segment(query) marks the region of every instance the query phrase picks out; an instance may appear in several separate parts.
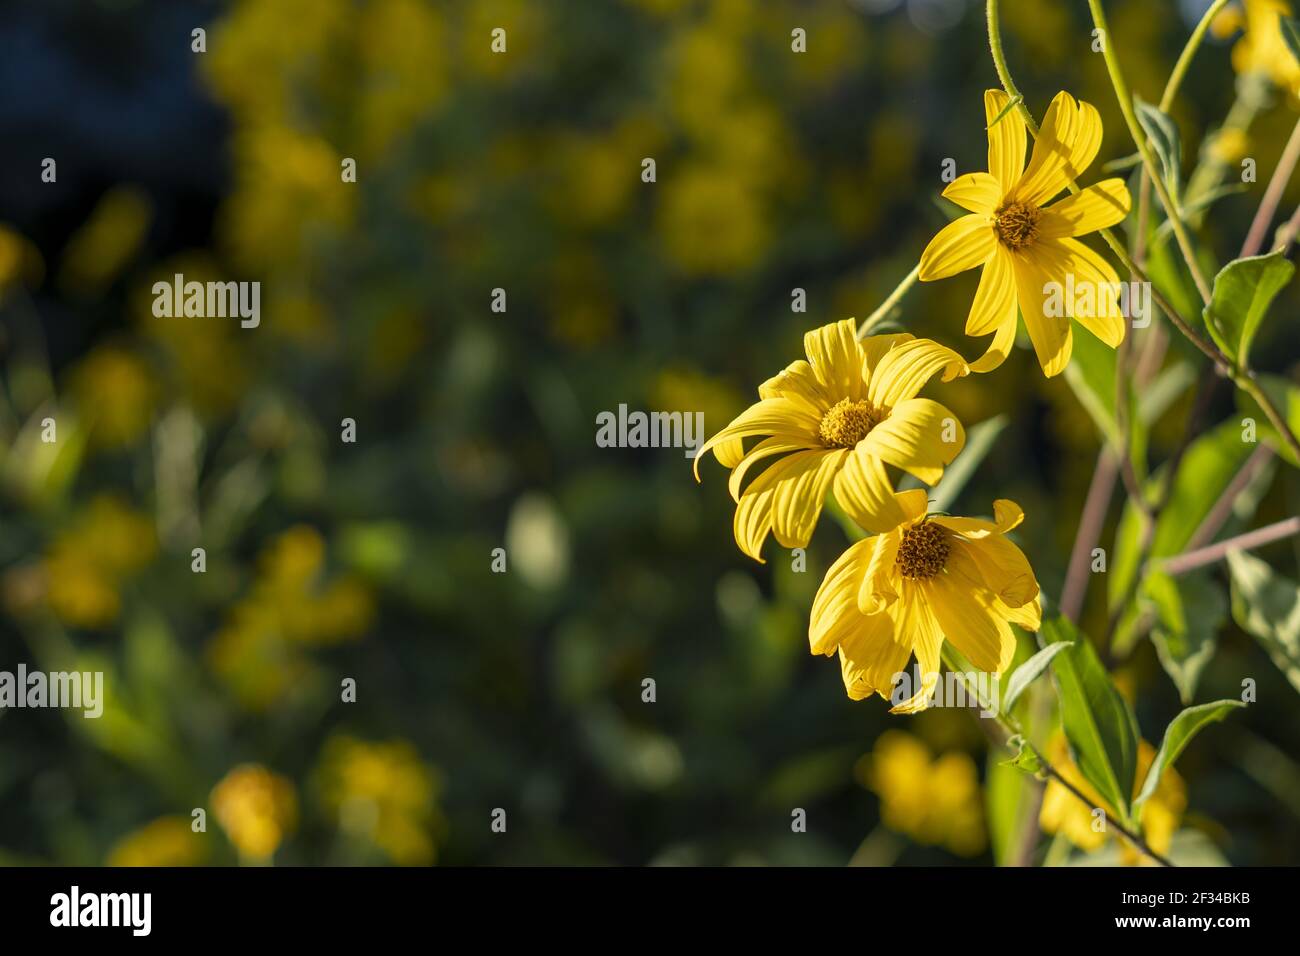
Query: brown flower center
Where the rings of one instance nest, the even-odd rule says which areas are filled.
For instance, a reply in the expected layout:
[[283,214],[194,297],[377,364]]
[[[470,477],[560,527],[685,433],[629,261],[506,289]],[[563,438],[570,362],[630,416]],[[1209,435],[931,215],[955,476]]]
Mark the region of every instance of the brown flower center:
[[864,400],[855,402],[846,398],[840,400],[823,415],[819,428],[819,436],[824,445],[829,447],[852,448],[868,434],[878,421],[869,403]]
[[897,554],[896,565],[900,574],[909,579],[929,579],[944,569],[950,552],[950,545],[944,530],[934,523],[924,521],[917,525],[904,530]]
[[998,209],[994,218],[994,229],[1001,243],[1012,250],[1017,250],[1036,241],[1041,211],[1035,204],[1013,201]]

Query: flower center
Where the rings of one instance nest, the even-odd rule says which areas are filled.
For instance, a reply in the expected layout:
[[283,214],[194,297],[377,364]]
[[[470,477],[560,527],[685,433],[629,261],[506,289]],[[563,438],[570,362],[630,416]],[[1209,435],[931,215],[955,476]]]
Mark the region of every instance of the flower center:
[[904,530],[897,554],[896,565],[899,571],[904,577],[912,579],[929,579],[944,569],[950,552],[950,544],[942,528],[935,524],[924,521],[914,527]]
[[823,415],[819,428],[819,436],[825,446],[832,447],[852,448],[867,435],[878,422],[869,403],[864,400],[855,402],[846,398],[840,400]]
[[1041,210],[1033,204],[1022,202],[1011,202],[996,211],[994,219],[994,227],[1000,241],[1010,249],[1017,250],[1036,241]]

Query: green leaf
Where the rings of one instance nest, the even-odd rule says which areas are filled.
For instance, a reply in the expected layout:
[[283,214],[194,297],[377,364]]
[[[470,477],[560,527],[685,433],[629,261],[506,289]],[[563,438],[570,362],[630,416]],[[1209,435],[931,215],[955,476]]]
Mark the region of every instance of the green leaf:
[[931,493],[932,509],[938,511],[949,511],[967,482],[991,450],[996,440],[1009,423],[1007,415],[998,415],[972,426],[967,430],[965,447],[945,470],[943,477]]
[[1155,792],[1165,769],[1172,766],[1194,736],[1208,724],[1221,721],[1234,709],[1242,708],[1246,705],[1238,700],[1225,699],[1185,709],[1167,726],[1162,742],[1149,769],[1140,793],[1134,801],[1134,807],[1137,812]]
[[1054,657],[1050,663],[1058,685],[1062,725],[1074,759],[1081,773],[1124,820],[1128,820],[1137,767],[1138,731],[1133,711],[1118,691],[1091,644],[1081,636],[1073,624],[1062,616],[1043,623],[1041,634],[1045,644],[1071,642],[1075,645]]
[[1002,696],[1001,709],[1004,713],[1011,710],[1023,692],[1049,665],[1053,657],[1072,645],[1063,642],[1051,644],[1036,653],[1016,669],[1009,678],[1006,690]]
[[1291,281],[1295,267],[1280,249],[1267,255],[1239,259],[1229,263],[1215,276],[1211,301],[1203,310],[1203,318],[1210,335],[1223,351],[1239,368],[1247,366],[1251,343],[1274,297]]
[[[1240,421],[1230,419],[1201,436],[1188,447],[1174,482],[1169,501],[1159,518],[1152,538],[1150,556],[1154,558],[1168,557],[1180,553],[1256,446],[1242,441]],[[1131,500],[1126,505],[1116,532],[1113,557],[1108,574],[1108,592],[1112,605],[1119,605],[1139,574],[1139,547],[1143,517]],[[1137,614],[1135,607],[1125,608],[1114,642],[1116,651],[1121,653],[1131,647]],[[1153,473],[1146,485],[1149,494],[1155,495],[1163,479],[1163,468]]]
[[1104,172],[1119,172],[1140,166],[1142,162],[1142,158],[1140,152],[1135,152],[1126,156],[1111,160],[1105,163],[1102,168]]
[[1296,583],[1277,573],[1264,561],[1245,552],[1230,552],[1227,557],[1232,587],[1231,601],[1233,618],[1242,629],[1256,638],[1293,686],[1300,692],[1300,588]]
[[1018,735],[1008,740],[1008,746],[1017,748],[1015,756],[1009,760],[1001,762],[1001,766],[1008,766],[1040,779],[1042,778],[1042,764],[1035,750],[1022,737]]
[[1147,611],[1156,616],[1151,635],[1161,664],[1178,689],[1184,705],[1193,699],[1200,675],[1216,651],[1218,629],[1227,618],[1228,602],[1219,587],[1207,573],[1195,573],[1174,577],[1159,571],[1152,571],[1144,582],[1142,599]]
[[1135,96],[1134,101],[1138,119],[1160,161],[1164,179],[1172,196],[1177,200],[1180,191],[1181,165],[1182,156],[1180,135],[1177,126],[1171,117],[1155,106]]
[[986,763],[985,784],[985,807],[991,848],[995,865],[1002,866],[1009,865],[1019,850],[1026,816],[1037,808],[1032,800],[1033,792],[1023,773],[1001,760],[996,750],[990,749]]

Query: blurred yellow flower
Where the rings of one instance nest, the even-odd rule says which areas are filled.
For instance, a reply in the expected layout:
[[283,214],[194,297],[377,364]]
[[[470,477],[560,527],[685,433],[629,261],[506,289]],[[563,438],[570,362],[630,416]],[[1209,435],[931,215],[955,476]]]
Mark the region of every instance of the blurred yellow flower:
[[71,374],[71,387],[81,416],[90,426],[90,441],[104,447],[122,447],[134,444],[149,428],[156,405],[157,387],[149,367],[139,355],[125,348],[112,346],[102,346],[92,351]]
[[259,556],[255,579],[247,595],[234,606],[207,648],[208,663],[250,709],[263,710],[300,681],[311,665],[297,648],[307,645],[328,645],[359,639],[370,626],[374,615],[374,598],[367,584],[351,574],[325,578],[326,545],[318,530],[304,525],[292,527],[272,541]]
[[437,9],[421,0],[375,0],[364,8],[357,36],[360,58],[366,72],[358,109],[361,129],[362,158],[378,160],[399,137],[411,131],[420,119],[430,117],[442,103],[448,88],[446,61],[439,53],[445,46],[443,23]]
[[881,819],[884,825],[925,845],[941,845],[960,856],[974,856],[985,850],[986,838],[982,797],[976,766],[968,755],[959,751],[948,752],[935,759],[926,744],[912,734],[890,729],[879,736],[871,754],[860,762],[857,771],[860,780],[879,797]]
[[1293,94],[1300,92],[1300,65],[1283,38],[1281,19],[1292,15],[1291,6],[1283,0],[1244,0],[1244,17],[1240,14],[1231,15],[1218,26],[1220,30],[1241,25],[1245,32],[1234,46],[1232,52],[1232,67],[1240,74],[1254,73],[1264,75],[1276,86]]
[[[865,528],[882,533],[898,525],[904,517],[895,505],[885,465],[898,467],[933,485],[964,445],[965,433],[954,415],[936,401],[915,396],[933,375],[942,371],[944,382],[967,373],[967,365],[955,352],[934,342],[905,334],[870,337],[859,343],[854,320],[843,320],[806,333],[804,343],[808,360],[798,360],[759,387],[760,400],[706,442],[695,459],[695,474],[703,454],[713,448],[720,463],[733,470],[728,488],[737,504],[733,531],[741,551],[761,562],[761,548],[770,531],[784,548],[807,546],[828,493]],[[781,455],[743,489],[741,485],[756,463]],[[743,440],[767,436],[745,453]]]
[[125,582],[153,559],[158,544],[152,520],[111,495],[100,495],[93,499],[50,544],[43,563],[47,600],[52,611],[68,625],[89,629],[103,628],[117,619],[121,605],[120,591]]
[[[929,282],[982,266],[981,278],[965,325],[968,336],[995,335],[988,350],[971,368],[984,373],[1001,365],[1016,338],[1018,306],[1046,376],[1058,375],[1069,363],[1072,345],[1071,317],[1113,348],[1122,341],[1126,325],[1120,309],[1118,275],[1105,259],[1075,238],[1116,224],[1127,214],[1131,200],[1122,178],[1107,179],[1049,206],[1043,205],[1081,175],[1094,159],[1102,141],[1102,125],[1097,109],[1061,91],[1051,102],[1026,168],[1026,123],[1014,109],[992,124],[1009,101],[1004,91],[987,90],[984,99],[988,136],[988,172],[969,173],[955,179],[942,195],[971,212],[943,228],[922,252],[919,279]],[[1061,308],[1050,308],[1048,285],[1055,284]]]
[[1005,536],[1024,519],[1020,507],[1002,498],[994,502],[995,521],[926,514],[926,492],[921,488],[893,496],[903,518],[894,529],[856,542],[830,567],[813,601],[809,628],[810,652],[829,656],[839,651],[845,688],[851,699],[862,699],[876,693],[888,700],[894,689],[894,676],[904,671],[914,652],[920,664],[920,686],[909,699],[894,704],[890,713],[915,713],[927,707],[940,671],[941,648],[945,638],[977,669],[997,674],[1007,670],[1017,644],[1011,623],[1036,632],[1042,620],[1038,584],[1024,553]]
[[246,764],[233,768],[213,789],[210,797],[214,815],[242,857],[250,862],[269,861],[286,836],[294,830],[297,820],[297,801],[292,782],[260,765]]
[[60,282],[64,289],[74,295],[88,298],[101,295],[136,254],[145,238],[152,219],[152,202],[141,188],[133,186],[119,186],[109,190],[99,201],[90,216],[67,243],[61,263]]
[[[1092,809],[1099,808],[1112,816],[1116,813],[1084,778],[1071,758],[1064,734],[1058,734],[1049,744],[1049,759],[1062,777],[1086,796],[1090,805],[1086,805],[1054,779],[1047,782],[1039,817],[1040,825],[1044,832],[1062,835],[1079,849],[1090,852],[1100,849],[1113,831],[1109,828],[1097,829]],[[1154,852],[1166,854],[1187,806],[1186,788],[1181,776],[1170,766],[1164,770],[1156,790],[1142,808],[1141,834]],[[1133,796],[1137,796],[1157,752],[1146,740],[1140,740]],[[1119,836],[1122,845],[1121,860],[1125,866],[1154,863]]]
[[1235,164],[1248,154],[1250,146],[1250,137],[1245,130],[1235,127],[1226,127],[1213,134],[1206,146],[1206,151],[1209,157],[1215,162],[1223,164]]
[[384,743],[370,743],[346,736],[332,738],[324,748],[319,778],[325,803],[335,813],[342,829],[377,846],[399,865],[430,865],[437,855],[433,831],[442,823],[435,804],[441,786],[437,774],[421,762],[413,746],[401,739]]
[[656,229],[668,258],[688,275],[725,274],[750,268],[757,263],[769,244],[771,229],[762,198],[758,191],[723,165],[703,165],[698,163],[678,170],[667,182],[661,184],[663,195],[656,213]]
[[110,851],[105,865],[119,867],[167,867],[194,866],[202,864],[207,859],[207,845],[202,835],[193,831],[190,820],[177,816],[161,817],[128,834],[118,841]]

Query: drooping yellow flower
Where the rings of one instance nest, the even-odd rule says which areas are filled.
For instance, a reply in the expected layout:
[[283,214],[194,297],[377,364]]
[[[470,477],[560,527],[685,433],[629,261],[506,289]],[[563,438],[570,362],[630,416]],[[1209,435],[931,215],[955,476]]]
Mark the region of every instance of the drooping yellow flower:
[[[1064,734],[1058,734],[1049,745],[1049,758],[1057,771],[1090,800],[1090,806],[1083,803],[1054,778],[1046,786],[1038,820],[1044,832],[1064,835],[1075,847],[1088,852],[1099,850],[1105,843],[1112,828],[1101,829],[1091,810],[1101,807],[1109,816],[1115,813],[1083,776],[1071,758]],[[1167,853],[1187,805],[1185,783],[1172,767],[1166,767],[1154,792],[1143,806],[1141,821],[1143,837],[1154,852]],[[1133,796],[1139,793],[1156,752],[1146,740],[1140,740]],[[1122,840],[1121,861],[1125,866],[1154,862]]]
[[964,329],[969,336],[995,335],[987,353],[970,367],[983,373],[1001,365],[1015,338],[1017,304],[1045,375],[1056,376],[1068,365],[1072,346],[1071,317],[1111,347],[1119,346],[1126,330],[1120,307],[1118,276],[1107,260],[1075,238],[1110,226],[1125,218],[1131,201],[1122,178],[1112,178],[1093,185],[1050,206],[1045,205],[1092,164],[1103,138],[1098,110],[1062,91],[1053,99],[1044,119],[1029,162],[1025,167],[1026,124],[1014,109],[993,124],[1009,100],[1004,91],[988,90],[984,99],[989,138],[988,171],[965,174],[950,184],[942,195],[971,212],[943,228],[921,254],[920,280],[936,280],[981,266],[982,274]]
[[1216,21],[1217,32],[1227,33],[1239,26],[1244,28],[1244,33],[1234,46],[1232,52],[1232,66],[1238,74],[1261,74],[1277,87],[1295,94],[1300,91],[1300,65],[1286,43],[1282,31],[1282,18],[1292,16],[1291,6],[1284,0],[1244,0],[1244,12],[1225,10]]
[[892,529],[854,543],[829,569],[815,597],[810,618],[809,638],[812,654],[840,655],[844,683],[850,699],[862,699],[876,693],[889,700],[895,680],[915,653],[920,665],[921,686],[909,699],[896,703],[891,713],[914,713],[926,708],[938,677],[942,642],[946,639],[977,669],[999,674],[1009,666],[1016,646],[1010,622],[1037,631],[1041,621],[1038,583],[1024,553],[1004,536],[1024,519],[1022,510],[1010,500],[994,501],[994,521],[927,514],[926,493],[918,488],[893,496],[899,519]]
[[[695,464],[697,481],[699,459],[709,449],[732,472],[728,486],[737,505],[733,530],[741,551],[761,562],[760,550],[770,531],[783,547],[803,547],[809,542],[828,491],[832,490],[839,505],[867,530],[886,531],[899,521],[886,464],[899,467],[932,486],[964,445],[965,433],[954,413],[931,399],[915,397],[932,376],[942,371],[944,382],[968,373],[968,366],[957,353],[932,341],[905,334],[873,336],[859,343],[853,320],[843,320],[806,333],[804,343],[808,359],[796,361],[759,387],[760,399],[702,446]],[[744,482],[759,462],[767,462],[767,467],[743,488]],[[746,452],[744,439],[766,436]]]

